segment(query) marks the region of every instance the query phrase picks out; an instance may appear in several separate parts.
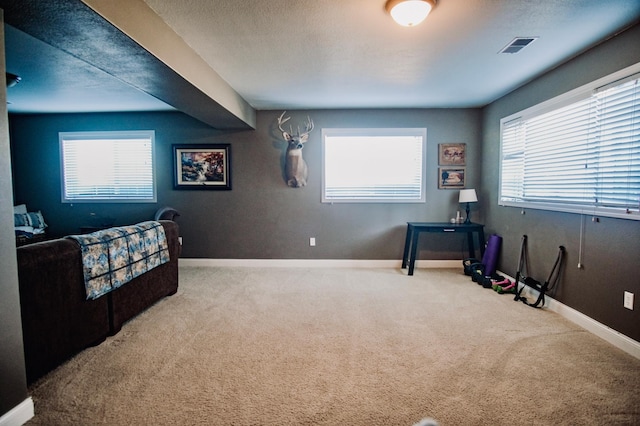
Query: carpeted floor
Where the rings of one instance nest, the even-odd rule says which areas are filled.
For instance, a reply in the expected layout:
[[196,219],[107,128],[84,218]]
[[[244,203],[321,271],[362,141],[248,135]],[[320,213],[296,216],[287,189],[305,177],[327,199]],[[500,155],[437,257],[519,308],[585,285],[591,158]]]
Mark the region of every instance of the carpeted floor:
[[434,417],[443,425],[640,425],[640,361],[551,312],[533,309],[475,284],[459,270],[418,269],[413,277],[392,269],[250,268],[206,268],[182,267],[178,294],[163,300],[125,325],[120,333],[96,347],[87,349],[29,388],[37,415],[27,424],[31,425],[410,425],[425,417]]

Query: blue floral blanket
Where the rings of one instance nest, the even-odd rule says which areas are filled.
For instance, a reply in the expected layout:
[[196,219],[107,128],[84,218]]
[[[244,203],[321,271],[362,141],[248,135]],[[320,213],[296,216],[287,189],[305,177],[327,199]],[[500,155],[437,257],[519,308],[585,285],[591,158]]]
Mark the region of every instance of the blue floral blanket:
[[95,299],[121,286],[142,274],[169,261],[169,251],[163,226],[158,221],[147,221],[135,225],[111,228],[84,235],[74,235],[66,237],[74,240],[81,246],[84,279],[87,299]]

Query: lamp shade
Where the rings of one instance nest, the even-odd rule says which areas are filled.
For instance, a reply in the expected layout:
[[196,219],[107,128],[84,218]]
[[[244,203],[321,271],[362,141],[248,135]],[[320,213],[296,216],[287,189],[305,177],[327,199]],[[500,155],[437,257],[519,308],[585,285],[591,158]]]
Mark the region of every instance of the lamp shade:
[[460,189],[459,199],[459,203],[470,202],[476,202],[478,201],[475,189],[462,189],[461,191]]
[[395,21],[400,25],[409,27],[414,26],[422,22],[428,15],[436,3],[435,0],[388,0],[385,7]]

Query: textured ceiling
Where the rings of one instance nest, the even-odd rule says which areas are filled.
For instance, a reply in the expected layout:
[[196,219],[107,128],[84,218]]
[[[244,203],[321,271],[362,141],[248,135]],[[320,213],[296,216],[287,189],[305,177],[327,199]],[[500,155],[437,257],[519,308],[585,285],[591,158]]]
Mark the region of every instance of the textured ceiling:
[[[5,29],[5,52],[8,72],[15,73],[21,77],[21,83],[8,89],[9,107],[10,112],[19,113],[37,112],[42,113],[89,111],[95,112],[110,111],[144,110],[148,111],[169,110],[173,108],[152,96],[127,84],[110,74],[36,38],[7,25]],[[37,52],[37,54],[25,54],[25,52]]]
[[[251,125],[251,111],[242,117],[247,108],[268,109],[475,107],[487,104],[640,20],[640,0],[561,0],[544,2],[525,0],[440,0],[428,18],[420,25],[409,29],[395,24],[384,9],[385,0],[109,0],[58,0],[52,3],[35,0],[0,0],[7,24],[18,26],[6,28],[7,71],[19,73],[24,81],[8,90],[10,112],[71,112],[179,109],[215,126]],[[196,58],[196,67],[162,57],[160,51],[166,40],[184,47],[181,52]],[[517,55],[497,53],[516,37],[540,37]],[[205,87],[210,80],[220,79],[231,93],[232,103],[222,98],[220,86]],[[141,42],[140,35],[153,34],[154,49]],[[111,9],[99,16],[87,7]],[[141,28],[137,38],[131,34],[131,26]],[[239,103],[240,114],[228,108]],[[117,34],[120,28],[130,39]]]
[[[556,1],[504,0],[440,0],[426,21],[413,28],[402,27],[394,23],[384,8],[385,0],[252,0],[245,1],[214,0],[143,0],[213,68],[256,109],[289,108],[418,107],[471,107],[485,105],[625,27],[640,17],[640,2],[636,0],[568,0]],[[497,54],[505,45],[518,36],[539,36],[538,41],[516,55]]]

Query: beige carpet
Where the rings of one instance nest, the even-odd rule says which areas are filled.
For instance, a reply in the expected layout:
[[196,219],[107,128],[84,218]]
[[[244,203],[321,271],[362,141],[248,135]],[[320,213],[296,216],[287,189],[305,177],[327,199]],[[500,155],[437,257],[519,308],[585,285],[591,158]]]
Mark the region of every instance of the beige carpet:
[[125,325],[121,332],[97,347],[87,349],[30,388],[37,414],[29,425],[410,425],[425,417],[434,417],[443,425],[640,425],[640,361],[621,351],[553,313],[543,310],[536,310],[473,283],[461,270],[417,270],[413,277],[394,269],[346,269],[182,268],[178,294],[165,299]]

